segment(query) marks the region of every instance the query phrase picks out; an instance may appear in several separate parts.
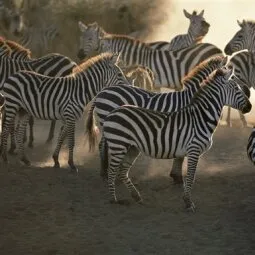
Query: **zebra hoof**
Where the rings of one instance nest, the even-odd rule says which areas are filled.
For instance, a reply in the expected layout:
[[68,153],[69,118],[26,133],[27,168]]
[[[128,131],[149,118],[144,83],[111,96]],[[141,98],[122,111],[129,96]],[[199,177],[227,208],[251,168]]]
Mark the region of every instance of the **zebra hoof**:
[[29,148],[33,148],[33,146],[34,148],[33,143],[29,143],[28,146]]
[[138,203],[142,203],[142,199],[138,193],[134,191],[134,192],[131,193],[132,198]]
[[17,155],[17,152],[15,152],[15,148],[10,148],[8,152],[8,154],[13,155]]
[[173,180],[174,184],[183,184],[183,177],[181,175],[171,174],[170,175],[170,176]]
[[55,162],[53,167],[57,169],[61,167],[60,166],[59,162]]
[[191,205],[186,207],[187,212],[190,212],[195,213],[195,206],[193,202],[192,201]]
[[31,164],[31,163],[28,159],[24,157],[23,159],[22,157],[20,161],[24,163],[26,166],[30,166]]
[[114,202],[116,204],[123,205],[127,206],[130,205],[130,201],[126,199],[121,199]]
[[51,144],[52,143],[52,139],[54,138],[49,138],[46,140],[46,144]]

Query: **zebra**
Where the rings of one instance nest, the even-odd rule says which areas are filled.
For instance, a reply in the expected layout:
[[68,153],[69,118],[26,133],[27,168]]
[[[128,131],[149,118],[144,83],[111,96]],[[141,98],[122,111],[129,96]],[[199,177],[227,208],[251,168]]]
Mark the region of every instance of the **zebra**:
[[106,118],[103,125],[103,136],[104,138],[102,162],[105,169],[105,176],[108,172],[108,185],[112,203],[118,203],[115,192],[115,180],[117,172],[121,180],[127,187],[135,201],[142,202],[141,196],[128,176],[128,173],[139,153],[138,150],[151,157],[159,159],[165,159],[182,157],[187,156],[187,174],[184,180],[184,201],[187,209],[194,211],[195,206],[191,198],[191,190],[194,179],[199,157],[211,148],[213,134],[218,124],[222,110],[224,105],[230,105],[234,108],[242,110],[243,113],[248,113],[251,109],[252,105],[236,81],[231,79],[234,70],[225,67],[217,70],[209,79],[205,80],[204,84],[194,97],[189,105],[175,112],[169,113],[154,111],[135,106],[129,105],[122,106],[112,111]]
[[241,22],[237,20],[237,22],[241,29],[238,31],[236,33],[233,37],[227,44],[224,49],[224,52],[228,55],[230,55],[241,50],[245,50],[246,49],[249,51],[255,50],[254,37],[255,39],[255,21],[250,21],[244,20]]
[[[78,67],[76,63],[66,56],[54,53],[55,54],[49,54],[43,57],[35,59],[30,59],[29,57],[25,59],[15,58],[10,58],[12,51],[10,47],[2,40],[0,40],[0,70],[1,74],[0,83],[0,91],[3,89],[3,85],[6,79],[11,75],[18,71],[23,70],[28,70],[43,74],[50,76],[64,76],[69,74],[72,72],[73,68]],[[29,147],[33,147],[33,142],[34,138],[33,131],[33,125],[34,123],[33,118],[30,118],[29,125],[30,123],[30,128]],[[52,121],[50,130],[47,142],[50,142],[54,136],[55,122]],[[10,153],[14,152],[16,146],[15,145],[14,133],[12,131],[12,140],[11,147],[9,151]],[[24,48],[17,44],[16,51],[21,51],[25,52]],[[13,50],[14,45],[12,43],[12,48]]]
[[127,36],[109,34],[105,32],[97,25],[95,25],[88,27],[81,22],[79,22],[80,30],[82,31],[80,49],[78,52],[78,57],[83,58],[85,57],[94,50],[101,52],[109,51],[112,52],[121,52],[121,57],[124,63],[128,66],[137,64],[149,67],[155,73],[155,88],[167,87],[178,90],[182,89],[181,80],[191,69],[201,62],[211,57],[218,55],[222,55],[222,51],[214,45],[207,43],[203,43],[184,49],[176,51],[164,51],[151,49],[146,44]]
[[252,129],[252,131],[248,139],[247,150],[247,155],[249,160],[255,165],[255,126],[253,126]]
[[76,121],[82,116],[85,105],[103,88],[115,84],[126,84],[128,82],[122,71],[117,65],[118,54],[104,53],[88,60],[76,67],[71,74],[64,77],[51,77],[28,71],[20,71],[8,77],[3,86],[3,93],[5,97],[5,106],[3,126],[1,146],[2,146],[2,156],[4,161],[7,162],[6,148],[7,144],[7,138],[13,121],[18,113],[22,112],[20,127],[18,130],[17,139],[20,160],[27,165],[31,164],[24,152],[24,146],[22,141],[27,122],[30,116],[40,119],[62,120],[63,125],[58,138],[58,142],[53,155],[54,167],[59,168],[60,166],[58,158],[62,143],[67,136],[68,141],[69,153],[68,163],[71,169],[77,171],[76,167],[73,160],[73,156],[75,128]]
[[[94,150],[97,133],[96,130],[98,129],[95,125],[94,113],[96,113],[101,130],[104,121],[108,114],[118,107],[128,104],[137,106],[156,111],[169,112],[177,111],[190,103],[194,95],[200,88],[201,83],[215,70],[225,65],[227,61],[227,58],[219,57],[215,57],[201,63],[190,72],[183,80],[184,90],[178,92],[160,93],[151,92],[138,88],[126,85],[120,86],[112,86],[104,89],[95,97],[88,113],[86,124],[86,135],[88,136],[89,146],[90,150]],[[174,163],[170,175],[176,184],[182,183],[182,176],[181,171],[184,158],[174,159]],[[102,146],[103,140],[101,140],[99,144],[99,150],[102,155]]]
[[[242,51],[235,54],[229,59],[229,63],[230,63],[234,66],[235,70],[235,75],[245,84],[244,88],[246,88],[246,90],[250,90],[250,88],[254,88],[255,80],[255,51]],[[240,118],[244,127],[247,127],[247,122],[244,115],[240,112],[239,111]],[[231,110],[230,106],[229,108],[228,106],[227,118],[227,122],[228,126],[231,126],[230,116]]]
[[171,51],[178,50],[192,46],[202,42],[202,40],[208,32],[209,30],[210,24],[205,20],[203,16],[204,14],[204,10],[202,10],[198,15],[196,11],[195,12],[194,10],[192,14],[183,9],[183,10],[185,17],[189,19],[190,23],[187,34],[183,34],[175,36],[170,42],[157,41],[155,42],[147,43],[151,48],[161,50],[167,50]]

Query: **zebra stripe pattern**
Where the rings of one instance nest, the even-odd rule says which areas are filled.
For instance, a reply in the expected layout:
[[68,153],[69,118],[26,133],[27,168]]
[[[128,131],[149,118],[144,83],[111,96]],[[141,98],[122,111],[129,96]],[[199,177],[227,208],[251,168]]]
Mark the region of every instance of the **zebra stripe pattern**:
[[186,207],[190,210],[196,209],[191,198],[191,190],[194,179],[199,157],[211,147],[213,134],[218,124],[222,110],[224,105],[228,105],[245,113],[249,112],[252,106],[249,100],[236,82],[229,78],[233,75],[233,70],[225,68],[220,68],[209,79],[205,81],[202,87],[193,98],[192,102],[187,106],[178,111],[169,113],[163,113],[129,105],[120,107],[110,113],[106,118],[103,127],[104,144],[103,149],[104,156],[102,160],[106,173],[108,170],[108,182],[111,198],[111,202],[118,203],[115,192],[115,180],[117,172],[121,180],[128,188],[132,196],[137,202],[141,202],[141,196],[128,176],[128,173],[138,154],[137,149],[148,156],[159,159],[177,158],[187,156],[188,160],[187,176],[184,179],[184,200]]
[[248,139],[247,150],[247,155],[250,161],[255,165],[255,126],[253,126],[252,131]]
[[208,33],[210,25],[208,22],[206,22],[203,16],[204,14],[204,10],[202,10],[198,15],[196,11],[195,12],[194,10],[192,14],[188,13],[185,9],[183,11],[186,18],[190,19],[190,23],[187,34],[183,34],[175,36],[170,42],[156,42],[148,43],[149,46],[154,49],[163,50],[167,50],[171,51],[178,50],[192,46],[202,42],[203,37]]
[[62,120],[64,125],[60,132],[57,145],[53,157],[55,163],[55,167],[59,167],[59,151],[64,140],[67,136],[69,149],[69,158],[68,162],[72,170],[76,170],[73,160],[74,139],[75,131],[75,123],[82,115],[86,104],[104,87],[114,84],[124,84],[128,83],[121,69],[116,64],[118,55],[108,53],[93,58],[76,67],[70,75],[63,77],[52,77],[41,75],[35,72],[23,71],[17,73],[9,77],[4,84],[3,92],[5,97],[5,112],[2,136],[2,158],[7,161],[6,149],[7,143],[7,139],[9,132],[9,128],[12,124],[18,112],[23,111],[21,123],[18,131],[17,140],[19,148],[20,158],[25,164],[30,164],[24,152],[23,137],[27,122],[30,116],[40,119]]
[[238,21],[237,22],[241,29],[237,32],[225,47],[224,52],[228,55],[230,55],[238,51],[248,49],[246,50],[251,51],[255,50],[255,22],[253,21],[248,21],[244,20],[242,22]]
[[[3,88],[3,85],[6,79],[11,75],[21,70],[27,70],[32,71],[53,77],[58,76],[64,76],[69,74],[72,72],[73,68],[77,66],[77,64],[69,58],[63,55],[57,54],[49,54],[43,57],[36,59],[31,59],[29,56],[29,51],[20,45],[8,40],[6,44],[4,40],[0,40],[0,70],[1,74],[0,83],[0,92]],[[30,119],[30,128],[29,147],[32,147],[34,138],[33,133],[33,119]],[[53,139],[54,135],[55,122],[52,122],[49,134],[47,141],[49,142]],[[10,152],[12,153],[15,149],[15,140],[13,130],[12,131],[12,140]],[[23,59],[17,56],[20,54],[25,54],[27,51],[27,57]],[[17,58],[12,58],[10,57],[13,53]],[[11,48],[7,46],[11,44]]]
[[86,34],[86,28],[84,28],[83,37],[84,38],[83,42],[86,47],[84,49],[82,44],[78,53],[78,57],[82,58],[88,55],[89,52],[99,49],[100,52],[120,52],[122,59],[127,66],[134,65],[141,65],[149,67],[155,73],[155,87],[166,87],[178,90],[182,89],[181,80],[193,68],[201,62],[211,57],[218,55],[222,55],[222,51],[214,45],[206,43],[199,44],[188,48],[176,51],[163,51],[151,49],[148,45],[132,38],[126,36],[107,34],[104,31],[104,36],[99,38],[99,34],[103,33],[100,29],[97,30],[90,28],[89,35]]

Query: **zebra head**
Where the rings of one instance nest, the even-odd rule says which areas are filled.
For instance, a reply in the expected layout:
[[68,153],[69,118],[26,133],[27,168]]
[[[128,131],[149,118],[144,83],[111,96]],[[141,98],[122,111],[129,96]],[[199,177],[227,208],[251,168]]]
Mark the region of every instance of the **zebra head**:
[[241,50],[248,49],[248,51],[253,51],[251,50],[255,49],[254,45],[255,29],[255,22],[253,21],[248,21],[244,20],[241,22],[237,20],[237,22],[241,29],[238,31],[225,47],[224,52],[228,55],[234,54],[233,53]]
[[251,94],[245,90],[243,86],[245,86],[234,74],[234,69],[231,64],[227,67],[224,67],[217,70],[216,72],[219,76],[221,81],[219,82],[224,85],[223,86],[225,96],[225,105],[229,106],[235,109],[239,110],[244,114],[250,112],[252,106],[250,102],[248,96]]
[[80,41],[79,50],[77,54],[77,56],[79,59],[83,59],[89,56],[92,52],[100,50],[99,49],[99,37],[103,35],[105,33],[103,30],[96,22],[91,24],[86,25],[80,21],[78,23],[80,31]]
[[[120,54],[116,53],[110,53],[112,55],[109,59],[108,63],[110,66],[111,67],[107,69],[105,80],[106,81],[105,86],[106,87],[113,85],[120,85],[131,84],[128,80],[126,76],[124,74],[122,70],[118,65],[118,64],[120,60]],[[108,54],[110,54],[109,53],[105,53]]]
[[204,36],[208,33],[210,25],[204,18],[203,16],[204,14],[204,10],[202,10],[198,15],[196,11],[195,12],[194,10],[192,14],[188,13],[185,9],[183,11],[186,18],[187,18],[190,20],[190,24],[188,29],[188,33],[192,34],[194,37],[195,38],[199,36]]

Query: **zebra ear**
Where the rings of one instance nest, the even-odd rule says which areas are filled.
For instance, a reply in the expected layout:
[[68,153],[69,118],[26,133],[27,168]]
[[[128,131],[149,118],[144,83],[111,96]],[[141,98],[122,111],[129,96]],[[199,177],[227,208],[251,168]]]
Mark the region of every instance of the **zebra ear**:
[[86,26],[83,22],[79,21],[78,24],[79,28],[81,32],[85,32],[87,30],[88,26]]
[[189,13],[184,9],[183,10],[184,14],[186,18],[190,19],[190,18],[193,16]]
[[241,21],[237,20],[238,25],[242,28],[243,25]]
[[198,16],[203,17],[204,13],[204,10],[202,10]]

